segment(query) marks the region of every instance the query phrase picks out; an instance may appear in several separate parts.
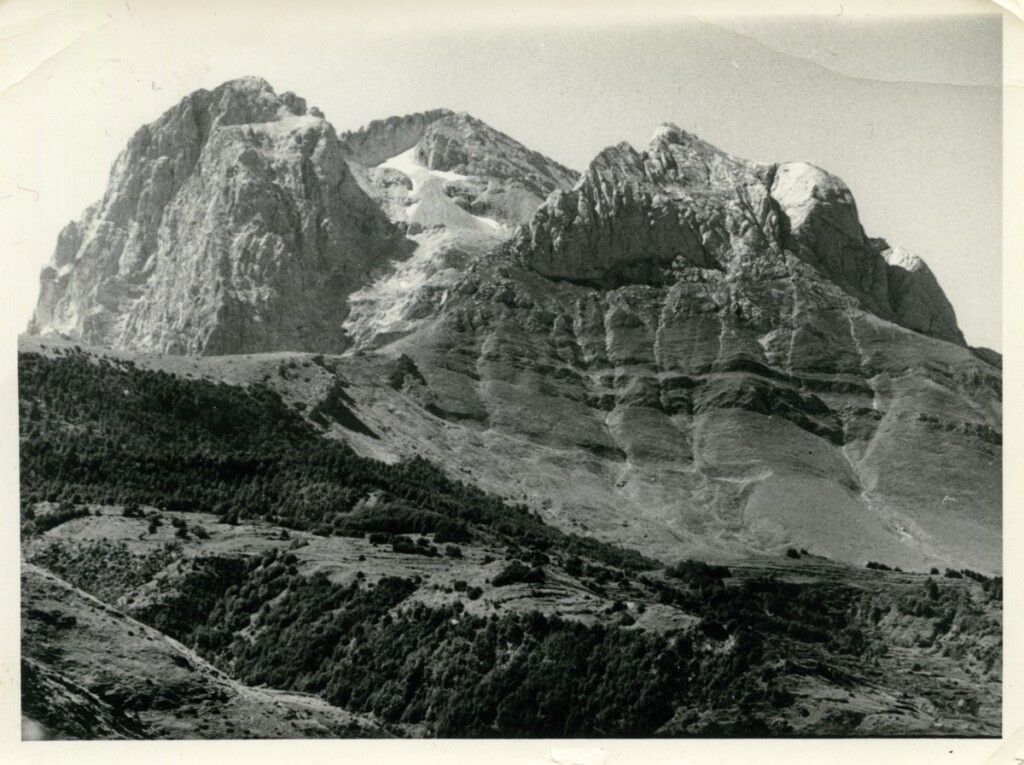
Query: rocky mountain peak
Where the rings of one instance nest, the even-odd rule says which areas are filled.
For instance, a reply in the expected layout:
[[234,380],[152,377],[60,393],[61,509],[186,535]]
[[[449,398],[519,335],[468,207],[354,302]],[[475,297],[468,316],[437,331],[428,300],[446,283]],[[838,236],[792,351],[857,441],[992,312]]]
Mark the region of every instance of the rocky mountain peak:
[[30,331],[58,333],[98,345],[179,353],[235,353],[276,348],[342,350],[347,347],[340,329],[347,294],[377,265],[408,253],[409,243],[353,179],[334,128],[295,94],[278,95],[264,79],[247,77],[193,93],[135,134],[114,165],[104,198],[61,233],[52,265],[42,273],[40,299]]
[[294,93],[279,94],[261,77],[244,77],[189,95],[154,122],[139,129],[114,165],[106,195],[60,234],[51,266],[43,272],[40,302],[31,329],[36,332],[56,332],[102,345],[200,353],[307,348],[338,351],[408,331],[436,313],[467,268],[511,238],[516,260],[543,277],[607,289],[629,285],[670,286],[694,268],[732,274],[747,285],[749,274],[792,257],[812,268],[812,274],[879,317],[951,342],[963,343],[952,309],[928,268],[905,253],[866,239],[852,195],[842,180],[806,163],[764,164],[737,159],[668,121],[656,129],[646,151],[622,142],[599,153],[582,176],[467,113],[440,109],[377,121],[339,137],[321,113]]
[[610,288],[636,283],[667,286],[688,268],[715,269],[739,274],[792,256],[815,269],[811,273],[880,317],[925,334],[963,345],[952,307],[921,259],[872,244],[863,232],[852,193],[840,178],[802,161],[771,165],[734,157],[669,122],[658,126],[646,151],[640,152],[625,141],[600,151],[573,190],[553,195],[536,214],[517,249],[524,263],[546,277]]
[[682,144],[691,142],[696,140],[696,136],[683,130],[676,124],[672,122],[664,122],[656,128],[651,140],[651,144],[662,143],[673,143]]
[[517,226],[527,223],[550,192],[571,187],[578,175],[465,112],[436,111],[370,125],[356,137],[342,137],[345,142],[356,147],[351,156],[368,163],[389,152],[395,152],[372,167],[352,166],[361,184],[397,224],[404,227],[417,249],[412,257],[393,266],[372,283],[352,295],[344,329],[357,347],[374,347],[406,334],[433,318],[470,267],[504,242]]
[[531,149],[465,112],[447,115],[429,125],[417,146],[416,158],[425,166],[433,170],[519,182],[528,191],[542,199],[556,189],[571,187],[578,177],[577,173]]

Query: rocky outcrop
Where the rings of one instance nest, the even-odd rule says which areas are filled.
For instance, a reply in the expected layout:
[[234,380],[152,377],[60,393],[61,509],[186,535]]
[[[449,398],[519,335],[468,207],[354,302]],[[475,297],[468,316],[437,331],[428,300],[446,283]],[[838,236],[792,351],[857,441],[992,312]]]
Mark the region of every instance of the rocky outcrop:
[[881,255],[887,264],[888,290],[893,313],[893,321],[914,331],[960,344],[965,344],[952,307],[931,271],[921,258],[901,248],[888,247],[884,240],[880,240],[877,246],[884,246]]
[[381,120],[375,120],[359,130],[342,133],[340,139],[346,156],[354,162],[366,167],[372,167],[415,146],[423,137],[428,127],[435,122],[454,113],[444,108],[400,117],[396,116]]
[[348,344],[341,330],[349,295],[385,263],[405,257],[413,248],[354,180],[333,127],[291,93],[278,96],[262,79],[246,78],[192,94],[154,123],[139,129],[113,167],[106,196],[61,233],[52,265],[42,273],[40,301],[30,330],[39,333],[54,332],[98,345],[176,353],[241,353],[274,350],[343,350]]
[[430,125],[417,145],[416,157],[425,166],[433,170],[454,172],[463,175],[483,177],[520,184],[527,191],[542,199],[556,189],[572,187],[579,174],[525,146],[464,112],[445,116]]
[[641,154],[625,143],[601,151],[573,191],[554,195],[538,212],[519,248],[527,265],[546,276],[608,287],[633,283],[670,284],[678,278],[677,270],[688,267],[721,268],[734,250],[748,249],[773,232],[776,223],[763,184],[771,168],[740,162],[669,124],[658,129],[648,151]]
[[572,191],[555,194],[538,212],[517,247],[528,267],[548,277],[609,288],[638,283],[669,286],[679,278],[681,269],[692,267],[725,271],[737,259],[795,256],[816,270],[828,283],[838,286],[867,311],[923,334],[963,344],[954,311],[921,259],[864,236],[852,194],[840,179],[806,163],[767,165],[734,158],[670,123],[658,128],[646,152],[638,152],[626,143],[606,149],[593,161],[579,184]]

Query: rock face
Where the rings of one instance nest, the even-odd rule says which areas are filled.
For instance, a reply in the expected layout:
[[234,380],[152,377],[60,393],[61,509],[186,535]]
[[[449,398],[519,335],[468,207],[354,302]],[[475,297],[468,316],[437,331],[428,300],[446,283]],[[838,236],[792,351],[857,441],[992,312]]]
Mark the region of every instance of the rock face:
[[139,129],[115,164],[105,197],[61,233],[52,266],[43,271],[40,301],[31,327],[37,333],[54,332],[99,345],[174,353],[240,353],[284,349],[343,350],[347,344],[339,328],[347,310],[346,296],[383,264],[408,255],[412,247],[355,181],[335,131],[315,110],[308,112],[302,100],[290,94],[279,96],[263,80],[248,78],[190,95],[154,123]]
[[581,183],[572,191],[557,196],[540,210],[521,249],[528,265],[546,276],[608,287],[632,283],[672,284],[685,267],[727,269],[730,261],[755,253],[793,254],[858,301],[863,309],[924,334],[964,344],[951,306],[922,260],[901,250],[893,250],[882,240],[869,240],[862,230],[852,194],[841,180],[805,163],[789,163],[778,166],[753,163],[731,157],[670,123],[657,130],[647,151],[641,154],[625,143],[605,150],[594,160]]
[[421,113],[372,121],[365,127],[357,131],[343,133],[340,138],[348,158],[356,163],[365,167],[372,167],[415,146],[422,138],[428,126],[443,118],[452,116],[453,112],[445,108]]

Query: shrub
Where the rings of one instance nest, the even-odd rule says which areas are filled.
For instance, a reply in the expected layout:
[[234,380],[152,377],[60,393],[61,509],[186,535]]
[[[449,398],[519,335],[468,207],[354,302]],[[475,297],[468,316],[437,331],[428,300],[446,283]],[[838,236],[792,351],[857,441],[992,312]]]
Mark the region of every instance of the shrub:
[[438,555],[437,549],[428,543],[422,544],[412,542],[408,537],[402,536],[397,536],[392,539],[392,551],[397,553],[422,555],[429,557],[433,557]]
[[665,568],[665,574],[670,577],[678,579],[691,584],[702,584],[731,577],[731,572],[726,566],[712,565],[702,561],[684,560]]
[[529,568],[519,561],[513,561],[493,578],[492,584],[497,587],[505,586],[517,583],[538,583],[543,582],[546,578],[543,568],[539,567]]

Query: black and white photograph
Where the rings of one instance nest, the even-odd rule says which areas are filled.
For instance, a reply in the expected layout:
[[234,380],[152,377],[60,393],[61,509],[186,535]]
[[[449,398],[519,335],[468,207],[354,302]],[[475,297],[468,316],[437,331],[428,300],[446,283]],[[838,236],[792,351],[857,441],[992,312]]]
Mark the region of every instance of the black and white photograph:
[[1004,493],[1003,354],[1016,340],[1004,311],[1004,261],[1021,248],[1005,239],[1004,220],[1020,217],[1003,164],[1011,161],[1004,36],[1021,35],[1024,21],[996,3],[901,4],[814,3],[787,14],[695,3],[326,3],[7,0],[1,5],[4,147],[0,191],[6,357],[3,431],[6,513],[8,632],[3,701],[21,727],[11,749],[27,762],[97,741],[325,740],[383,762],[382,739],[461,741],[492,763],[781,762],[826,740],[813,761],[880,762],[857,744],[905,746],[900,762],[1010,762],[1024,753],[1004,648],[1004,563],[1012,567],[1013,493]]

